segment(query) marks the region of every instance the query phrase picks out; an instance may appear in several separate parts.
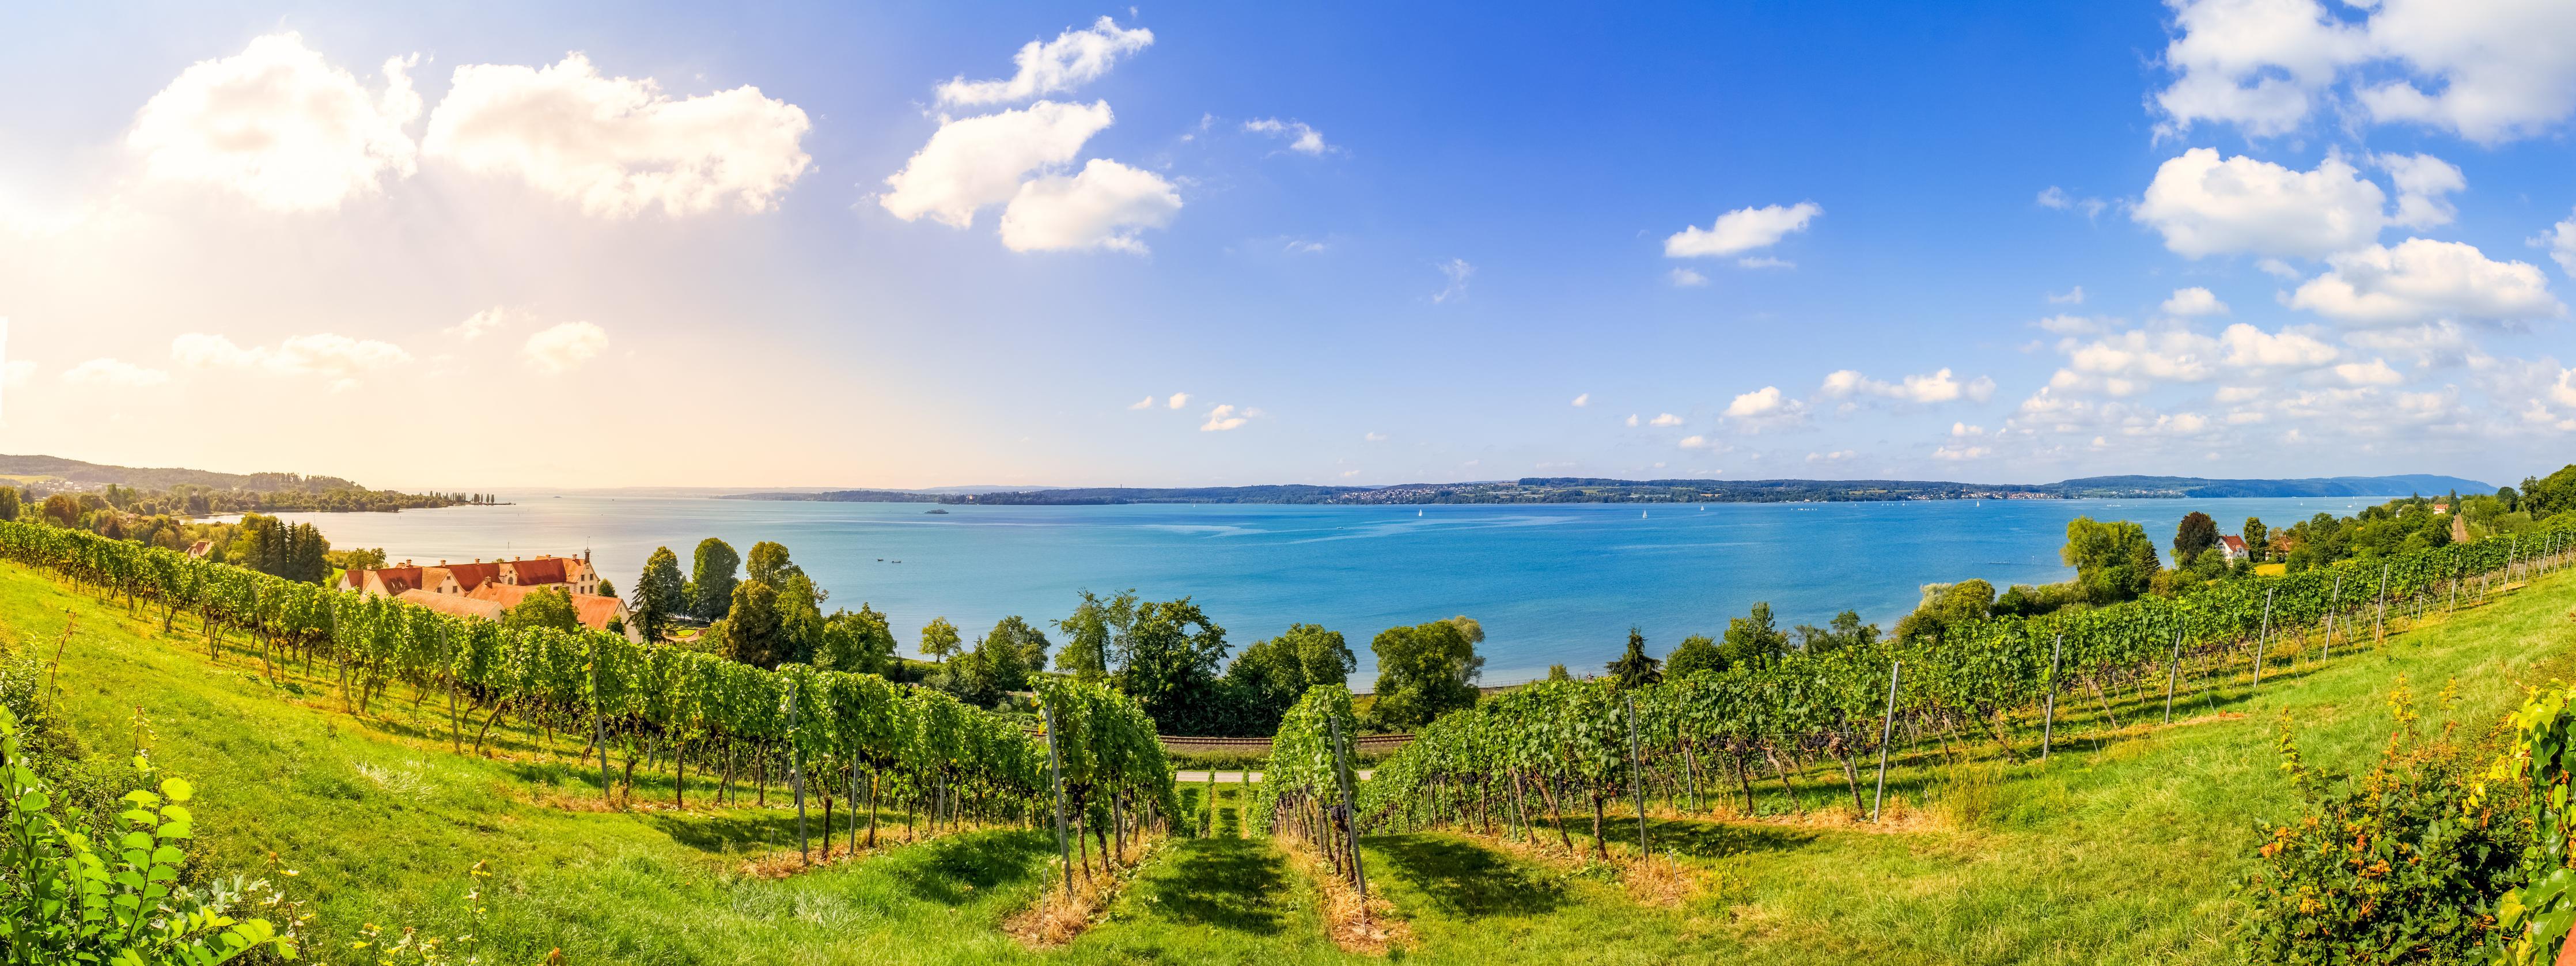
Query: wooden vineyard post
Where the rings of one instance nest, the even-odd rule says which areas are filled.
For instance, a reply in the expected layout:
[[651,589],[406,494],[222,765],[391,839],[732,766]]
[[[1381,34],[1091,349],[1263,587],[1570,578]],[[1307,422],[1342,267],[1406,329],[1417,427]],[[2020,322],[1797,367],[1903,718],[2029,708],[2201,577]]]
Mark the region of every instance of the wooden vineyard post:
[[791,679],[789,689],[790,703],[788,746],[791,769],[791,781],[797,810],[801,860],[810,861],[810,848],[805,800],[805,790],[801,772],[801,757],[795,738],[801,704],[801,694]]
[[610,763],[604,740],[604,716],[599,698],[598,645],[593,643],[590,665],[594,718],[594,741],[599,753],[602,778],[603,801],[614,807]]
[[2374,647],[2384,643],[2384,620],[2386,608],[2386,589],[2389,565],[2383,563],[2383,573],[2379,584],[2377,608],[2374,618]]
[[2179,650],[2182,634],[2182,629],[2178,626],[2174,636],[2167,691],[2165,698],[2164,723],[2170,725],[2176,683],[2178,678]]
[[2335,610],[2339,605],[2339,594],[2342,575],[2338,572],[2330,598],[2330,603],[2325,615],[2325,633],[2321,648],[2321,659],[2331,660],[2331,647],[2335,623]]
[[2052,647],[2052,659],[2044,705],[2043,745],[2042,756],[2043,763],[2049,759],[2053,743],[2054,698],[2058,687],[2059,676],[2062,666],[2062,645],[2063,633],[2061,629],[2056,634]]
[[1891,663],[1890,685],[1882,731],[1882,739],[1877,771],[1876,788],[1871,811],[1871,820],[1874,824],[1879,820],[1884,797],[1885,779],[1889,754],[1889,744],[1892,737],[1893,709],[1901,673],[1901,661]]
[[1040,703],[1047,734],[1055,829],[1058,840],[1066,895],[1069,901],[1073,889],[1070,846],[1067,837],[1067,826],[1064,797],[1060,774],[1060,755],[1057,742],[1057,731],[1050,706]]
[[2253,686],[2259,688],[2268,642],[2269,617],[2272,609],[2273,598],[2276,588],[2267,588],[2266,601],[2261,623],[2261,629],[2258,645],[2257,661],[2254,670]]
[[1633,693],[1623,694],[1627,711],[1630,752],[1630,765],[1632,784],[1636,805],[1641,859],[1651,856],[1648,844],[1645,809],[1645,799],[1642,787],[1642,764],[1640,758],[1637,716]]
[[1335,771],[1342,800],[1342,811],[1346,836],[1349,845],[1352,876],[1361,903],[1362,917],[1366,917],[1367,888],[1356,824],[1356,814],[1349,769],[1344,755],[1343,738],[1339,728],[1337,715],[1326,715],[1333,746]]

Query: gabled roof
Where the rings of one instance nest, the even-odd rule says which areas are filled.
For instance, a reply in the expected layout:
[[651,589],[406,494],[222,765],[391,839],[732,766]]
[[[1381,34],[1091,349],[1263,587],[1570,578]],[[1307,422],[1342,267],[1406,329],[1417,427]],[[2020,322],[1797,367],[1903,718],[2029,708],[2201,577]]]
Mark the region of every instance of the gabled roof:
[[542,557],[515,561],[511,564],[520,585],[567,583],[566,568],[561,558]]
[[2222,535],[2220,539],[2221,543],[2231,550],[2242,552],[2248,548],[2242,537],[2231,535]]
[[448,564],[442,565],[457,581],[461,591],[470,592],[485,582],[495,580],[499,574],[499,563],[477,563],[468,564]]
[[[422,572],[420,567],[395,567],[362,572],[377,581],[385,594],[398,596],[407,591],[422,587]],[[366,585],[362,582],[359,586],[362,590]]]

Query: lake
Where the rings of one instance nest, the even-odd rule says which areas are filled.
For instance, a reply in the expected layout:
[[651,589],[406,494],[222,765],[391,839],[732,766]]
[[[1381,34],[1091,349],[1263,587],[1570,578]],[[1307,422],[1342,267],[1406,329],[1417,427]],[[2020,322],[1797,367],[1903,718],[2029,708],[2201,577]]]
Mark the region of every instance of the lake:
[[1108,593],[1133,588],[1150,600],[1192,596],[1238,647],[1302,621],[1341,630],[1362,662],[1355,684],[1374,679],[1368,640],[1385,627],[1468,614],[1488,631],[1486,684],[1539,678],[1553,662],[1593,670],[1621,652],[1629,626],[1640,627],[1658,656],[1690,633],[1717,635],[1756,601],[1770,601],[1781,625],[1822,624],[1844,608],[1887,626],[1917,603],[1920,584],[1982,578],[1996,584],[2057,582],[2073,575],[2057,561],[2066,522],[2078,516],[2139,521],[2163,549],[2184,513],[2206,511],[2230,534],[2250,515],[2280,527],[2322,511],[2343,515],[2381,501],[2369,498],[1967,501],[1796,504],[1320,506],[1247,505],[947,506],[930,515],[930,505],[504,494],[517,505],[369,513],[283,515],[318,526],[336,548],[383,547],[395,562],[587,553],[620,591],[629,591],[652,549],[669,545],[686,569],[696,542],[717,535],[745,554],[755,541],[780,541],[831,596],[825,611],[867,603],[884,612],[908,647],[926,621],[945,615],[971,640],[1003,616],[1020,614],[1039,624],[1069,614],[1079,589]]

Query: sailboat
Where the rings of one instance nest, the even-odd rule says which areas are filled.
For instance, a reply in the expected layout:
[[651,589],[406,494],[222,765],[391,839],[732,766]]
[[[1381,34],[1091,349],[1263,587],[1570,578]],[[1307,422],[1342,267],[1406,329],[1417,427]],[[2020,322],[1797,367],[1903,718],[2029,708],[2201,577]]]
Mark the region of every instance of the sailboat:
[[1425,512],[1419,509],[1417,511],[1417,518],[1422,518]]
[[1645,519],[1647,516],[1647,511],[1641,510],[1641,519]]

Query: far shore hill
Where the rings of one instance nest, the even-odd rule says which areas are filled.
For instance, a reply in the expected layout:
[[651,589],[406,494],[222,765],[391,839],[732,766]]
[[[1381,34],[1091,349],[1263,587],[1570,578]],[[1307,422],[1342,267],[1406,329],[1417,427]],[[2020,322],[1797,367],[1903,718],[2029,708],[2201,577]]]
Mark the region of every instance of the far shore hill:
[[2389,497],[2494,492],[2488,484],[2458,477],[2412,474],[2391,476],[2288,479],[2219,479],[2137,475],[2086,477],[2045,484],[1979,484],[1941,481],[1863,480],[1739,480],[1683,479],[1633,480],[1567,477],[1534,477],[1515,480],[1361,486],[1285,485],[1161,488],[1046,488],[959,493],[956,489],[773,491],[724,495],[725,499],[838,502],[905,502],[962,505],[1072,505],[1188,503],[1399,505],[1434,504],[1825,502],[2002,499],[2146,499],[2288,497]]

